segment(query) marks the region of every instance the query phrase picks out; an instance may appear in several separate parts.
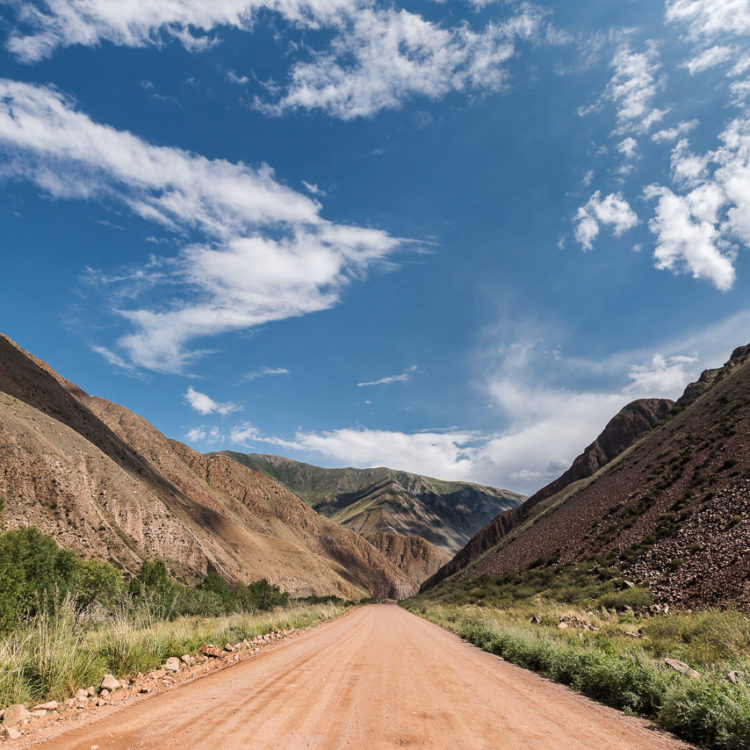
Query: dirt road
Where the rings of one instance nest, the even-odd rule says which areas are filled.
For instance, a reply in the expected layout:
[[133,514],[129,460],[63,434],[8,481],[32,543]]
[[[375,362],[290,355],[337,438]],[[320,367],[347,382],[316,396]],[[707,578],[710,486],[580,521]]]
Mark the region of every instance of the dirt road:
[[407,746],[459,750],[499,749],[568,750],[667,749],[687,747],[638,720],[600,705],[475,648],[442,629],[392,605],[373,605],[360,609],[249,660],[169,692],[132,703],[91,724],[65,733],[41,747],[89,750],[119,750],[127,748],[210,750],[296,748],[369,750]]

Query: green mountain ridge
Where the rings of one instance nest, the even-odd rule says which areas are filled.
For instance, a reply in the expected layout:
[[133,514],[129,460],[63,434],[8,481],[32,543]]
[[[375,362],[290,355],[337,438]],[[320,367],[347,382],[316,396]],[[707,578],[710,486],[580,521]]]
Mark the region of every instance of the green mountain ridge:
[[278,481],[301,498],[318,512],[344,526],[362,534],[387,533],[422,537],[447,553],[452,554],[463,546],[474,533],[499,513],[518,506],[524,499],[521,494],[468,482],[445,481],[384,467],[361,469],[353,468],[327,469],[277,456],[222,451],[221,455],[229,456],[242,464]]

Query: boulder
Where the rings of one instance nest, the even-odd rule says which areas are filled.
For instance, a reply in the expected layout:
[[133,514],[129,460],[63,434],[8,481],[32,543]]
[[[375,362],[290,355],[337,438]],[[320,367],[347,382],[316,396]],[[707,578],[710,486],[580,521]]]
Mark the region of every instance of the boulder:
[[164,665],[164,669],[170,672],[179,672],[181,667],[179,659],[175,657],[171,657],[167,659]]
[[685,663],[679,660],[668,658],[664,659],[664,663],[672,669],[680,673],[696,679],[700,677],[700,673],[690,667]]
[[5,727],[2,731],[2,736],[9,740],[13,740],[17,739],[21,737],[21,732],[15,728],[11,727]]
[[200,653],[207,657],[218,658],[222,656],[222,651],[216,646],[212,644],[208,644],[201,647]]
[[15,704],[6,708],[4,713],[3,720],[4,726],[12,726],[20,723],[28,719],[30,715],[24,704]]
[[106,690],[110,692],[120,689],[120,683],[113,675],[108,673],[104,677],[100,686],[101,690]]

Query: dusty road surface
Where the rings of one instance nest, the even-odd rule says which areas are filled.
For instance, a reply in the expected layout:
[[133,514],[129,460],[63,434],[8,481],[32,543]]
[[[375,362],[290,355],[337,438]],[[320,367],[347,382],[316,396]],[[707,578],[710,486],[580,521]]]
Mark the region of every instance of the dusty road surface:
[[604,707],[461,641],[458,637],[393,605],[366,606],[249,660],[166,693],[131,703],[84,727],[74,729],[41,746],[71,750],[118,750],[128,748],[210,750],[297,748],[373,750],[379,748],[413,747],[465,750],[493,749],[568,750],[586,748],[594,750],[668,750],[687,746],[654,730],[645,722]]

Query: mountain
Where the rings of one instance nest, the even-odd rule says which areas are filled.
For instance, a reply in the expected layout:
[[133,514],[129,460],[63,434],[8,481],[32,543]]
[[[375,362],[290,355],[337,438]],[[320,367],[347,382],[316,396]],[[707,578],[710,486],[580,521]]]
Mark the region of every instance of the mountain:
[[519,505],[524,498],[516,493],[466,482],[450,482],[386,468],[357,469],[351,468],[327,469],[281,457],[259,454],[247,454],[225,451],[220,454],[231,458],[282,483],[320,513],[342,525],[363,534],[388,533],[421,537],[450,555],[457,550],[479,529],[499,512]]
[[468,578],[595,556],[604,564],[618,567],[633,581],[648,584],[658,600],[682,606],[725,605],[750,609],[750,345],[737,348],[723,367],[704,372],[696,383],[689,385],[663,422],[656,423],[634,442],[592,473],[557,488],[553,494],[537,493],[516,511],[501,515],[479,533],[455,559],[424,584],[424,589],[451,575]]
[[191,581],[215,570],[228,580],[252,581],[263,577],[296,595],[333,594],[345,597],[375,596],[399,598],[416,587],[382,553],[361,536],[321,516],[277,482],[224,456],[205,456],[176,441],[168,439],[145,420],[122,407],[89,395],[8,339],[0,335],[0,495],[6,499],[3,522],[8,529],[32,524],[81,556],[111,561],[129,573],[136,572],[144,559],[163,558],[177,579]]
[[627,404],[608,423],[600,434],[573,462],[570,468],[559,477],[538,491],[517,508],[501,513],[476,533],[452,559],[423,584],[423,589],[431,586],[467,567],[478,557],[497,544],[508,534],[532,515],[536,506],[546,499],[564,491],[568,486],[593,474],[628,448],[660,421],[666,417],[674,405],[673,401],[665,399],[641,399]]

